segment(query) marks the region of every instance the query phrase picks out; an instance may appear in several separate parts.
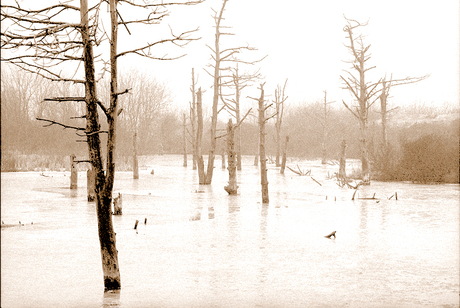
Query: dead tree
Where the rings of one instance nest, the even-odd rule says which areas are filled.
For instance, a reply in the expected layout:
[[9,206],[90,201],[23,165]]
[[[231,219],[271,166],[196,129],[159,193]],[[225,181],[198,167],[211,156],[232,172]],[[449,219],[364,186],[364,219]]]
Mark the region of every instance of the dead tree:
[[190,115],[189,115],[191,131],[189,132],[192,146],[193,154],[193,170],[196,170],[197,166],[197,137],[196,133],[197,119],[197,113],[196,92],[195,88],[197,83],[195,80],[195,77],[194,68],[192,68],[192,84],[190,89],[192,93],[192,100],[190,104]]
[[[366,82],[365,73],[376,66],[366,67],[366,63],[372,56],[368,53],[370,46],[364,44],[362,35],[355,35],[353,31],[368,24],[362,24],[354,20],[345,18],[347,23],[343,30],[346,33],[351,45],[345,47],[347,47],[352,56],[352,60],[348,62],[357,73],[358,76],[353,75],[350,71],[346,71],[349,75],[347,78],[340,76],[345,85],[345,89],[347,89],[351,92],[354,99],[358,102],[358,106],[350,106],[343,101],[344,106],[358,119],[360,132],[360,147],[362,168],[363,180],[364,185],[370,183],[370,168],[367,144],[367,134],[368,116],[369,108],[374,104],[376,100],[380,98],[381,104],[385,104],[384,111],[381,112],[386,116],[386,101],[389,89],[392,83],[403,84],[418,82],[428,77],[428,75],[420,77],[409,77],[397,81],[393,80],[388,85],[382,78],[378,81],[374,83]],[[383,87],[378,88],[379,84]],[[384,121],[386,126],[386,119]]]
[[387,101],[389,96],[390,90],[392,86],[402,85],[419,82],[429,77],[429,75],[425,75],[420,77],[407,77],[403,79],[399,79],[393,80],[392,75],[389,81],[386,80],[386,77],[383,78],[381,82],[381,92],[379,96],[380,104],[380,111],[382,126],[382,143],[386,159],[387,158],[388,152],[387,127],[388,113],[397,109],[398,107],[393,108],[388,110],[388,103]]
[[[239,67],[238,62],[235,68],[229,68],[230,75],[226,76],[228,80],[222,81],[220,85],[220,91],[221,99],[225,106],[227,111],[231,116],[235,118],[236,123],[240,123],[241,119],[241,102],[240,104],[242,90],[248,86],[254,81],[261,78],[261,74],[257,71],[253,73],[246,72],[240,75]],[[239,124],[235,132],[236,138],[236,150],[237,170],[242,170],[241,155],[241,128]],[[224,95],[222,87],[227,87],[234,90],[234,98],[226,98],[232,95]],[[263,58],[258,60],[250,62],[245,62],[248,64],[253,65],[263,60]]]
[[237,194],[237,188],[238,190],[236,173],[235,144],[235,127],[232,122],[232,119],[230,118],[227,125],[227,133],[226,137],[227,141],[228,165],[229,179],[228,185],[224,187],[225,191],[230,195],[234,195]]
[[283,88],[278,84],[275,93],[275,99],[274,101],[276,113],[275,122],[276,135],[275,139],[276,145],[276,158],[275,162],[277,167],[281,166],[280,165],[281,145],[282,141],[281,140],[281,129],[284,112],[284,104],[288,97],[284,95],[288,79],[286,79]]
[[222,25],[224,11],[228,0],[223,0],[221,8],[219,12],[214,10],[215,30],[215,35],[214,48],[209,46],[213,60],[213,64],[208,65],[213,69],[213,73],[206,71],[213,79],[213,97],[212,112],[210,136],[210,146],[206,176],[206,184],[211,184],[213,175],[216,146],[217,130],[217,119],[218,115],[223,108],[219,108],[219,101],[221,101],[221,88],[224,83],[223,79],[228,72],[230,63],[250,63],[239,59],[235,56],[245,50],[256,50],[255,48],[247,46],[233,47],[221,49],[221,39],[223,35],[235,35],[232,33],[226,32],[222,32],[222,29],[227,29],[232,27]]
[[[111,214],[111,205],[115,173],[115,152],[117,119],[121,111],[118,105],[118,97],[129,91],[118,91],[117,72],[117,59],[123,55],[135,54],[155,59],[164,59],[151,56],[151,48],[166,43],[187,43],[192,40],[188,35],[194,31],[189,31],[165,40],[146,44],[117,54],[118,25],[122,25],[129,32],[129,24],[136,23],[151,25],[158,23],[167,13],[164,8],[178,3],[144,4],[136,4],[129,1],[119,1],[148,12],[144,19],[135,13],[136,21],[123,20],[117,8],[117,1],[109,0],[111,25],[109,34],[101,33],[98,23],[102,11],[100,2],[88,9],[87,0],[80,0],[80,8],[66,3],[61,3],[36,9],[28,9],[16,5],[2,5],[2,22],[9,22],[12,27],[2,28],[2,48],[17,52],[6,57],[2,57],[2,61],[8,62],[27,71],[56,82],[69,82],[84,86],[85,95],[77,97],[58,97],[47,99],[62,102],[85,102],[86,114],[75,118],[86,119],[86,127],[69,125],[48,119],[39,119],[46,122],[46,126],[55,125],[75,130],[87,142],[90,162],[95,174],[95,184],[98,230],[105,290],[115,290],[121,288],[121,283],[115,237]],[[104,61],[110,68],[110,98],[109,107],[105,106],[97,96],[94,48],[100,46],[103,38],[108,38],[110,47],[110,58]],[[105,171],[103,165],[101,134],[107,134],[106,151],[107,155]],[[108,130],[102,130],[100,121],[100,113],[106,117]],[[78,18],[80,22],[74,23],[68,22]],[[74,71],[66,75],[69,68]],[[67,65],[74,62],[74,67]],[[78,69],[83,66],[84,72]]]
[[197,165],[199,180],[199,185],[206,184],[206,176],[204,168],[204,163],[202,155],[202,148],[201,148],[203,132],[203,126],[202,103],[202,97],[201,86],[197,92],[196,114],[197,118],[196,144],[196,153]]
[[268,180],[267,173],[267,162],[265,148],[265,138],[266,134],[265,129],[265,125],[268,120],[275,116],[275,114],[267,117],[265,114],[267,109],[273,104],[265,106],[264,92],[263,86],[265,85],[261,83],[260,88],[261,94],[259,99],[253,98],[258,101],[258,106],[259,140],[259,144],[260,166],[261,180],[261,184],[262,204],[269,204]]
[[342,100],[344,106],[359,120],[360,142],[360,150],[362,173],[364,183],[370,183],[370,169],[368,153],[367,135],[368,115],[369,109],[375,101],[374,97],[378,91],[377,87],[381,81],[374,83],[367,82],[365,78],[366,72],[376,67],[366,67],[366,63],[371,57],[368,53],[370,46],[364,44],[362,35],[355,35],[354,31],[359,28],[366,25],[350,19],[345,18],[347,23],[343,30],[347,35],[350,45],[346,46],[351,54],[353,59],[347,63],[352,64],[352,69],[357,72],[357,77],[348,70],[348,77],[340,76],[345,85],[345,89],[349,90],[354,98],[358,102],[358,106],[350,106]]

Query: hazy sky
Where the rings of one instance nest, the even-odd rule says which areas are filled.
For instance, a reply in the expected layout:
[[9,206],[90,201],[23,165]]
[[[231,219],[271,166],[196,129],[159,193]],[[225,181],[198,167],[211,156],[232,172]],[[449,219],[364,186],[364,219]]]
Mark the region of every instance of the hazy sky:
[[[225,14],[225,24],[233,27],[234,37],[224,37],[222,43],[223,48],[248,45],[258,48],[258,52],[248,53],[243,58],[252,59],[265,55],[269,56],[254,68],[260,68],[265,77],[267,94],[273,94],[277,83],[282,84],[288,78],[287,94],[290,102],[309,102],[324,98],[323,90],[329,91],[328,99],[339,102],[343,99],[350,101],[350,96],[346,90],[341,90],[340,76],[350,65],[342,61],[351,59],[344,44],[348,43],[343,28],[345,24],[344,16],[363,22],[369,21],[368,26],[363,28],[366,44],[371,44],[369,65],[377,67],[369,72],[368,81],[376,81],[386,74],[398,78],[431,74],[428,79],[417,84],[395,87],[391,93],[391,104],[399,105],[417,102],[436,104],[447,102],[458,105],[459,97],[459,5],[457,0],[430,1],[396,0],[381,2],[362,0],[300,1],[229,0]],[[204,96],[204,104],[211,105],[212,81],[203,70],[210,61],[210,51],[205,45],[214,46],[214,24],[211,7],[219,11],[221,0],[209,0],[199,6],[179,8],[173,8],[171,17],[166,20],[176,30],[199,27],[202,40],[193,42],[184,49],[170,49],[170,55],[186,51],[188,56],[176,61],[139,61],[131,57],[120,58],[120,67],[136,67],[148,70],[155,77],[167,81],[174,93],[176,105],[186,105],[190,100],[191,67],[200,75],[199,86],[208,91]],[[258,96],[258,91],[255,86],[242,95]],[[156,30],[142,33],[147,36],[154,36]]]
[[[251,45],[259,50],[255,52],[248,52],[240,56],[244,59],[255,59],[267,55],[266,59],[255,66],[245,68],[251,70],[259,69],[265,77],[265,93],[273,95],[276,84],[283,84],[288,77],[287,93],[289,105],[323,99],[325,89],[328,93],[328,100],[333,100],[340,104],[342,99],[349,102],[351,98],[347,90],[341,89],[340,75],[346,75],[345,70],[351,66],[343,61],[352,59],[344,45],[349,43],[343,28],[345,24],[344,16],[364,23],[368,20],[368,26],[362,28],[366,44],[370,44],[372,57],[367,64],[377,67],[367,75],[367,81],[375,81],[386,75],[401,78],[431,74],[428,79],[416,84],[394,87],[391,92],[390,105],[396,106],[418,102],[429,104],[459,104],[459,0],[424,1],[416,0],[389,0],[382,2],[363,0],[332,0],[316,1],[294,0],[275,1],[271,0],[229,0],[224,15],[224,25],[233,27],[232,32],[236,35],[223,37],[221,48]],[[206,45],[214,46],[214,24],[212,8],[220,10],[222,0],[208,0],[202,4],[194,6],[172,6],[171,15],[160,25],[136,29],[132,26],[133,35],[128,36],[122,27],[119,31],[119,52],[131,48],[137,42],[152,42],[164,37],[160,33],[169,32],[168,23],[175,33],[200,27],[196,36],[202,38],[181,49],[173,46],[160,50],[157,55],[161,57],[166,51],[170,56],[188,53],[186,57],[173,61],[157,61],[131,56],[118,58],[120,71],[132,68],[144,71],[158,79],[167,82],[173,93],[176,106],[185,108],[190,100],[191,68],[199,75],[199,84],[205,92],[203,97],[205,106],[210,106],[212,99],[212,80],[203,69],[211,63],[211,52]],[[258,97],[257,84],[242,93],[248,107],[252,102],[247,96]],[[130,17],[125,5],[119,5],[122,16]]]

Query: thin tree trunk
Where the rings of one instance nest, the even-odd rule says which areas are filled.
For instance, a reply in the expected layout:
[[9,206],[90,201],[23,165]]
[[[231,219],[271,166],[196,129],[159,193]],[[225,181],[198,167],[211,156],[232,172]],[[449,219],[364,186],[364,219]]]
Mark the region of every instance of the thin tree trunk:
[[235,145],[234,139],[235,131],[233,123],[230,117],[227,127],[227,144],[228,162],[229,180],[228,185],[224,187],[225,191],[230,195],[233,195],[237,194],[237,189],[238,189],[236,176]]
[[88,18],[87,16],[88,8],[87,0],[80,0],[81,8],[81,22],[82,26],[81,30],[83,47],[84,47],[83,56],[85,68],[85,81],[86,121],[87,140],[90,160],[95,173],[96,196],[98,228],[100,246],[105,290],[112,290],[120,289],[121,283],[116,245],[115,233],[113,229],[111,210],[111,205],[114,175],[115,169],[114,159],[115,139],[115,132],[117,113],[117,97],[115,94],[117,90],[117,81],[116,50],[117,24],[116,5],[115,0],[110,0],[110,7],[112,24],[111,29],[111,46],[110,50],[111,66],[111,112],[107,115],[109,127],[108,133],[107,152],[107,173],[105,176],[102,164],[101,145],[99,134],[95,132],[100,131],[100,126],[97,107],[96,82],[92,44],[89,37]]
[[284,174],[286,164],[287,156],[287,151],[289,139],[289,136],[286,136],[286,139],[283,154],[281,166],[280,173],[283,174]]
[[205,184],[206,179],[206,175],[204,169],[204,162],[203,160],[201,146],[203,130],[203,126],[202,105],[202,96],[201,89],[200,87],[197,93],[197,106],[196,104],[197,110],[197,136],[196,140],[197,144],[197,164],[199,179],[199,183],[200,185]]
[[366,121],[362,120],[364,121],[360,121],[360,153],[361,157],[362,173],[362,179],[364,184],[369,184],[370,182],[369,166],[369,162],[367,146],[367,132]]
[[197,114],[196,105],[196,100],[195,83],[194,72],[194,68],[192,68],[192,85],[191,89],[192,95],[192,102],[190,108],[190,114],[191,130],[191,135],[193,151],[193,170],[197,170],[197,147],[196,130],[195,126],[197,121],[197,117],[196,112]]
[[265,204],[269,203],[268,183],[266,162],[267,160],[265,154],[265,121],[266,123],[265,117],[264,94],[263,85],[261,85],[261,95],[259,99],[259,141],[260,168],[261,176],[261,183],[262,203]]

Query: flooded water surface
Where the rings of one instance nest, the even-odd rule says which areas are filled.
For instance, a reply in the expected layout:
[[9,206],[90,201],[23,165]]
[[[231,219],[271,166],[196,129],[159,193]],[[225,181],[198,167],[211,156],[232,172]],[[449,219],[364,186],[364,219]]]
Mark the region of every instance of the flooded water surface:
[[[122,282],[122,291],[104,293],[95,204],[86,200],[86,174],[80,171],[77,190],[70,190],[70,172],[45,172],[1,173],[1,218],[5,225],[14,225],[1,229],[1,307],[346,307],[459,307],[459,185],[426,185],[374,182],[368,187],[360,187],[352,202],[353,190],[340,187],[326,176],[336,171],[337,166],[321,166],[318,162],[298,161],[300,168],[311,169],[311,176],[299,176],[287,170],[284,176],[271,164],[268,169],[270,205],[261,204],[259,171],[250,157],[245,158],[242,171],[238,172],[239,195],[229,196],[223,189],[228,180],[228,173],[217,161],[212,185],[200,187],[195,169],[182,167],[181,156],[145,156],[139,180],[132,180],[132,172],[117,172],[114,195],[123,194],[123,216],[113,216]],[[334,230],[337,238],[324,238]],[[140,223],[134,231],[135,220]]]

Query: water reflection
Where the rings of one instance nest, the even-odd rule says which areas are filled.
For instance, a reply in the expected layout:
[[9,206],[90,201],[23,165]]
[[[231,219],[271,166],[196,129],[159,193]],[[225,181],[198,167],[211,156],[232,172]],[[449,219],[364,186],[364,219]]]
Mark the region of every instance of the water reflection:
[[103,302],[102,306],[103,308],[114,307],[120,307],[120,295],[121,291],[119,290],[115,290],[117,291],[105,291],[103,297]]

